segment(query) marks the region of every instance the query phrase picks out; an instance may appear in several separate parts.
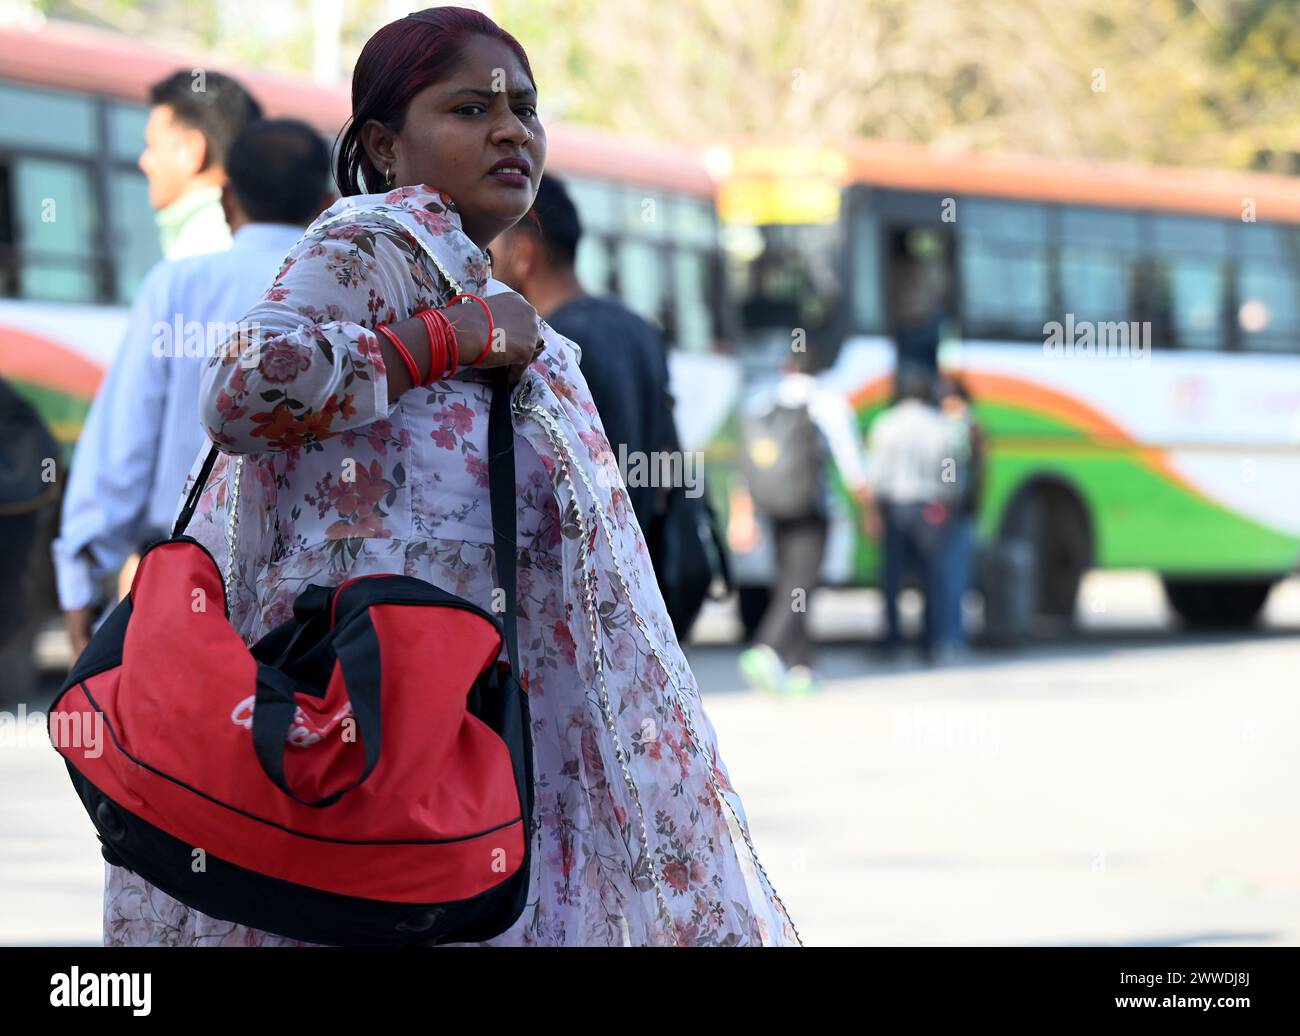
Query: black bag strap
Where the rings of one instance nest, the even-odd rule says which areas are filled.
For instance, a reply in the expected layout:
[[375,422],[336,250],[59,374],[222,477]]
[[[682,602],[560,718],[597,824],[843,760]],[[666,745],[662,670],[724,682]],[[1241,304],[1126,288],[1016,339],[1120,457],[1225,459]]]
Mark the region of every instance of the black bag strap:
[[173,538],[181,536],[185,531],[194,514],[199,499],[203,491],[219,453],[218,447],[213,444],[193,485],[173,528],[172,534]]
[[495,379],[490,410],[488,440],[490,510],[493,532],[498,585],[504,593],[506,610],[504,628],[508,657],[512,673],[518,678],[520,671],[517,637],[517,551],[515,462],[513,428],[510,411],[511,389],[508,379],[508,368],[500,367],[493,372]]

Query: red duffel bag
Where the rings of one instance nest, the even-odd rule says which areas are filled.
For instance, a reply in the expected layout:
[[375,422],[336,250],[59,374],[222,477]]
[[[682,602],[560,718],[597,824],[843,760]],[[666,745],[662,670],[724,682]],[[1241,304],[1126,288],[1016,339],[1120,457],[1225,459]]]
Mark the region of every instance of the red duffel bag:
[[[218,453],[211,451],[170,537],[144,552],[128,595],[96,633],[49,711],[50,732],[112,863],[129,868],[174,898],[208,915],[304,941],[341,945],[417,945],[486,940],[507,930],[521,915],[528,891],[533,802],[532,748],[526,695],[517,682],[513,441],[504,371],[493,397],[489,431],[489,480],[498,580],[506,602],[505,624],[481,608],[420,579],[395,575],[364,576],[335,587],[310,586],[295,600],[293,617],[248,649],[229,620],[222,577],[209,551],[184,533]],[[504,637],[510,665],[497,660]]]

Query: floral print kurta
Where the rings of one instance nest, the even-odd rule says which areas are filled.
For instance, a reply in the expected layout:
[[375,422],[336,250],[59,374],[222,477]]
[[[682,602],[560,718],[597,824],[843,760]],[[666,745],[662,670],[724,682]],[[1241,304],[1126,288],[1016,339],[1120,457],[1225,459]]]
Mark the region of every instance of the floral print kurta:
[[[546,345],[511,396],[516,438],[518,612],[522,684],[529,697],[535,758],[536,828],[528,902],[519,920],[492,945],[768,945],[797,943],[797,934],[753,850],[742,805],[730,782],[695,682],[668,620],[641,534],[580,368],[578,347],[543,324]],[[447,301],[452,293],[424,249],[430,249],[462,290],[488,296],[506,288],[491,277],[488,257],[463,234],[452,199],[423,185],[341,200],[317,220],[295,247],[236,341],[209,362],[199,403],[210,437],[223,448],[187,532],[208,547],[226,572],[229,510],[238,455],[242,455],[229,600],[231,620],[249,645],[291,616],[293,599],[310,583],[332,586],[361,573],[400,573],[429,581],[486,608],[492,606],[495,572],[487,487],[486,441],[491,390],[482,371],[471,369],[390,402],[375,326]],[[106,944],[287,945],[290,940],[206,916],[174,900],[126,869],[106,864],[105,939]]]

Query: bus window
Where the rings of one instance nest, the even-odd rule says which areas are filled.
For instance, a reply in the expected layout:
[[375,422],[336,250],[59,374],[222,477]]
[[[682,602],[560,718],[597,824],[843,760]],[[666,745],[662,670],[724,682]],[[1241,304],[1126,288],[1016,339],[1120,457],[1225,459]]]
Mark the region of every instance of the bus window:
[[1289,270],[1254,261],[1242,264],[1238,276],[1238,319],[1241,347],[1253,351],[1300,351],[1300,308],[1296,305],[1300,292],[1300,279],[1294,266]]
[[621,229],[621,215],[618,208],[618,198],[616,188],[609,184],[577,177],[561,177],[569,190],[583,228],[584,233],[607,234],[618,234]]
[[10,176],[18,262],[18,294],[23,298],[87,303],[97,300],[96,272],[98,267],[94,253],[94,239],[97,228],[97,211],[89,168],[79,163],[22,157],[13,161]]
[[1061,305],[1065,313],[1073,314],[1076,319],[1100,322],[1129,321],[1134,314],[1139,236],[1139,223],[1135,214],[1095,208],[1066,207],[1060,211],[1060,244],[1058,254]]
[[1205,350],[1223,349],[1226,345],[1225,324],[1227,289],[1228,226],[1224,221],[1206,218],[1159,215],[1150,217],[1148,249],[1153,255],[1144,303],[1145,316],[1152,322],[1152,346]]
[[663,305],[665,300],[663,265],[660,251],[657,246],[643,241],[623,240],[618,247],[618,286],[621,299],[627,306],[647,320],[661,326]]
[[880,260],[880,226],[875,216],[864,208],[857,213],[852,227],[850,263],[852,322],[854,330],[869,333],[879,333],[885,330],[886,322],[883,297],[883,276]]
[[588,293],[598,296],[602,296],[610,293],[611,263],[609,242],[605,239],[584,232],[579,240],[575,262],[575,272],[580,282]]
[[673,238],[676,245],[712,250],[718,246],[718,230],[713,208],[709,203],[695,199],[679,197],[672,200],[674,209],[673,226]]
[[673,276],[673,317],[674,345],[683,350],[704,352],[710,349],[712,338],[709,298],[710,275],[708,258],[705,253],[678,249],[672,256]]
[[110,174],[109,192],[113,229],[111,237],[114,253],[114,287],[116,300],[129,305],[146,271],[162,257],[155,216],[149,203],[147,182],[143,174],[118,168]]
[[11,165],[0,159],[0,299],[18,295],[19,273],[18,254],[16,248],[16,221],[13,207],[12,170]]
[[841,277],[842,229],[836,224],[773,224],[754,227],[732,225],[728,228],[729,276],[747,341],[759,348],[779,347],[782,355],[789,349],[793,333],[800,331],[806,336],[805,347],[819,362],[831,359],[838,344],[830,336],[842,295]]
[[108,107],[110,153],[113,160],[135,164],[144,147],[144,131],[148,118],[148,109],[143,106],[114,103]]
[[1223,264],[1205,259],[1182,258],[1160,262],[1156,267],[1157,284],[1153,298],[1152,327],[1153,345],[1192,349],[1209,350],[1223,348],[1224,337],[1222,332],[1224,277]]
[[1300,352],[1300,227],[1247,223],[1241,225],[1238,237],[1241,258],[1238,262],[1236,293],[1238,332],[1241,348],[1252,351]]
[[65,152],[77,155],[88,155],[93,152],[98,135],[96,131],[93,103],[89,98],[59,92],[0,83],[0,108],[4,113],[4,119],[0,121],[0,147],[10,150],[32,150]]
[[670,225],[673,215],[665,197],[653,191],[629,186],[623,192],[623,232],[655,240],[666,240],[670,235]]
[[968,336],[1041,340],[1045,323],[1050,320],[1051,299],[1046,210],[1044,206],[967,198],[958,203],[956,227],[959,241],[959,270],[961,281],[963,329]]

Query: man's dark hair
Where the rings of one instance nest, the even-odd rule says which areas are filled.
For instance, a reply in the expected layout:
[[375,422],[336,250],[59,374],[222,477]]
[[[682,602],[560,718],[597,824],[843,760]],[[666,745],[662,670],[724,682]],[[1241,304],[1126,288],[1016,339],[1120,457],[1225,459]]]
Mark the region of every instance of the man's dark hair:
[[329,149],[323,138],[308,124],[293,118],[253,121],[233,140],[226,166],[227,177],[242,208],[252,221],[304,225],[317,215],[329,185],[330,169]]
[[225,166],[231,145],[245,125],[261,116],[261,107],[238,81],[219,72],[203,70],[200,74],[181,69],[153,85],[148,94],[152,106],[164,105],[171,109],[177,120],[203,134],[207,144],[205,167]]
[[555,264],[573,265],[582,233],[581,223],[575,206],[563,181],[544,172],[529,217],[535,215],[536,219],[528,218],[520,222],[519,226],[530,230],[541,240],[550,260]]

